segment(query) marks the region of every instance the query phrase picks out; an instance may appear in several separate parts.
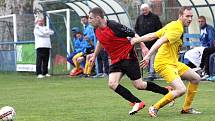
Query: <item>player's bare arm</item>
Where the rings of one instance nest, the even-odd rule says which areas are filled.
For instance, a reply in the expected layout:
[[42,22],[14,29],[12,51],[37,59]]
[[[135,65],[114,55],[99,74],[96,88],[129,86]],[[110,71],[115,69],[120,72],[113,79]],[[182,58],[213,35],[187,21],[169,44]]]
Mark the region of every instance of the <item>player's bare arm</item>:
[[146,57],[145,55],[142,61],[140,61],[140,66],[141,68],[145,68],[148,64],[150,58],[153,53],[159,49],[161,45],[167,42],[169,40],[164,36],[162,37],[156,41],[149,51],[146,55]]
[[157,37],[158,36],[154,33],[150,33],[145,35],[144,36],[132,38],[131,41],[132,46],[133,45],[137,43],[150,41],[155,40]]

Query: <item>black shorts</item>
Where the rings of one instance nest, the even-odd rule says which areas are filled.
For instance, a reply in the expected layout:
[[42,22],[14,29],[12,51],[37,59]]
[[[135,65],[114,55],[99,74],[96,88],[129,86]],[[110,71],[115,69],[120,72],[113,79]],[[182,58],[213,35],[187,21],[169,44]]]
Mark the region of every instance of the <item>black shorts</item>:
[[141,78],[141,74],[138,60],[136,59],[124,59],[126,60],[122,60],[114,64],[110,65],[110,73],[115,72],[122,72],[122,73],[127,75],[131,80],[136,80],[140,78]]

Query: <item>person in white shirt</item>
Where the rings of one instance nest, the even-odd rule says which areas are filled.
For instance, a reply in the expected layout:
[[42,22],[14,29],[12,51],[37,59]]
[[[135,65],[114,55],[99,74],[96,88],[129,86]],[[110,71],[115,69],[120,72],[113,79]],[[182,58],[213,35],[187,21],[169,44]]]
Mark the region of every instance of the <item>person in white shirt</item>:
[[211,56],[214,52],[215,54],[215,49],[214,47],[206,48],[208,47],[204,47],[200,46],[202,47],[196,47],[187,51],[184,56],[184,63],[195,70],[198,71],[201,69],[203,72],[204,70],[204,74],[199,74],[205,78],[209,77],[209,62],[210,54]]
[[189,67],[194,68],[199,68],[200,66],[201,61],[204,49],[206,48],[204,47],[196,47],[192,49],[191,49],[186,52],[184,56],[184,60],[185,64],[187,64]]
[[48,63],[50,54],[51,44],[50,35],[54,34],[54,31],[45,26],[45,22],[44,19],[40,19],[35,22],[36,24],[34,30],[35,41],[36,57],[36,70],[37,78],[49,77],[50,75],[48,73]]

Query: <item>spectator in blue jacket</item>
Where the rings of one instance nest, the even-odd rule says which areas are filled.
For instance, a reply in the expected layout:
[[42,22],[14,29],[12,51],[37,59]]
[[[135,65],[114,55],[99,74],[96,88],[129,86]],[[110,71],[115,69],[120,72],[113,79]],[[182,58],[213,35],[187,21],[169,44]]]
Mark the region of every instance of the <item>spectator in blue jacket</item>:
[[82,17],[81,18],[81,22],[83,25],[83,31],[84,39],[87,40],[88,40],[88,41],[91,45],[92,47],[93,45],[93,44],[96,40],[95,39],[94,28],[89,24],[88,20],[88,16],[84,16]]
[[[103,77],[108,75],[109,73],[109,64],[107,52],[103,49],[102,49],[96,59],[96,65],[95,63],[96,69],[96,75],[93,77]],[[91,45],[92,46],[96,47],[97,41],[94,31],[94,28],[90,25],[88,20],[88,16],[83,16],[81,19],[81,23],[82,23],[84,27],[83,31],[84,37],[84,39],[88,40]],[[89,56],[85,58],[88,58],[92,55],[87,55]],[[88,72],[88,76],[90,72],[88,70]],[[93,68],[91,67],[90,67],[91,69],[88,69],[91,70]]]
[[202,46],[205,47],[213,47],[213,43],[215,42],[215,31],[214,27],[211,27],[213,26],[207,24],[206,22],[206,18],[203,16],[199,16],[198,20],[200,28],[200,32],[201,30],[200,35],[201,33],[200,41]]

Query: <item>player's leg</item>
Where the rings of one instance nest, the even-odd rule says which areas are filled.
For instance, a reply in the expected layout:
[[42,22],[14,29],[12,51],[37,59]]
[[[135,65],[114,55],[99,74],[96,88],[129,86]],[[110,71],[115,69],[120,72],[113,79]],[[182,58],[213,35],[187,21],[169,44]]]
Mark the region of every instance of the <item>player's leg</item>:
[[170,91],[166,88],[160,86],[152,82],[148,81],[147,82],[143,81],[142,82],[141,75],[141,74],[139,66],[138,60],[124,60],[124,62],[122,64],[124,68],[125,72],[125,73],[130,79],[131,81],[132,79],[132,83],[136,89],[137,88],[139,90],[146,90],[161,94],[165,95],[166,94]]
[[156,103],[152,106],[149,109],[149,115],[153,117],[156,117],[157,115],[158,110],[163,107],[169,103],[174,99],[178,97],[179,97],[185,93],[186,89],[186,88],[178,73],[178,71],[176,67],[168,66],[170,65],[166,65],[162,67],[159,68],[163,71],[159,71],[159,73],[167,82],[171,84],[172,87],[173,85],[174,90],[169,92],[162,98]]
[[77,60],[77,58],[81,57],[83,54],[81,51],[80,53],[78,53],[75,55],[74,56],[72,59],[73,62],[76,68],[79,69],[80,68],[80,64]]
[[80,53],[78,53],[75,55],[74,56],[72,59],[73,62],[75,66],[75,68],[74,72],[70,75],[75,76],[83,72],[83,71],[80,66],[80,64],[77,60],[77,58],[81,57],[83,54],[81,51]]
[[[132,85],[133,83],[134,87],[140,90],[146,90],[151,91],[157,93],[163,94],[164,95],[168,93],[169,91],[169,90],[163,87],[161,87],[158,85],[152,82],[146,82],[142,81],[141,76],[138,60],[124,60],[122,64],[123,65],[123,70],[124,70],[126,75],[132,80]],[[128,113],[132,115],[136,113],[145,106],[144,103],[145,102],[136,102],[132,109],[132,110]]]
[[188,70],[184,72],[181,76],[184,80],[185,79],[189,81],[187,88],[187,92],[184,103],[181,113],[188,114],[186,113],[191,114],[197,114],[201,113],[197,111],[192,108],[191,107],[193,100],[197,92],[198,86],[201,79],[201,78],[194,70],[190,69],[188,69]]
[[74,57],[74,55],[78,54],[76,52],[72,52],[67,58],[67,61],[72,65],[74,65],[73,60],[72,62],[72,58]]
[[89,62],[89,55],[86,55],[85,67],[83,73],[86,74],[87,74],[87,71],[90,63]]
[[130,110],[129,114],[131,115],[135,114],[138,111],[145,106],[144,102],[141,103],[141,100],[139,99],[130,92],[127,88],[122,86],[122,85],[119,84],[119,82],[123,74],[121,73],[123,72],[111,72],[109,75],[109,80],[108,84],[110,88],[116,92],[118,94],[128,101],[134,103],[135,103],[136,106],[133,106],[138,108],[136,110],[131,112]]
[[121,65],[119,64],[122,62],[119,62],[110,66],[110,71],[108,84],[109,88],[113,90],[122,97],[128,101],[134,103],[138,103],[142,101],[135,96],[125,87],[120,84],[119,83],[123,75],[123,73],[121,69]]
[[89,59],[92,57],[92,54],[88,54],[86,57],[86,62],[84,70],[84,74],[91,75],[91,70],[92,72],[93,65],[90,65]]

